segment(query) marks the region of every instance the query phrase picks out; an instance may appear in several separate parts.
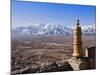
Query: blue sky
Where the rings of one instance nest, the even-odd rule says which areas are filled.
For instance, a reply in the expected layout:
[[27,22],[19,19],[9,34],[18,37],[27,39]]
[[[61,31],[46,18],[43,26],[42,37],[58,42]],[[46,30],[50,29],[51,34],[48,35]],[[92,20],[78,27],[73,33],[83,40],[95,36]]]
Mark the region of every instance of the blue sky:
[[50,3],[46,3],[34,2],[30,2],[18,1],[12,0],[12,26],[16,26],[34,24],[38,24],[42,23],[44,24],[51,23],[65,25],[71,26],[75,25],[77,19],[79,18],[82,25],[88,25],[95,24],[96,11],[96,7],[94,6],[77,5],[68,4],[64,4]]

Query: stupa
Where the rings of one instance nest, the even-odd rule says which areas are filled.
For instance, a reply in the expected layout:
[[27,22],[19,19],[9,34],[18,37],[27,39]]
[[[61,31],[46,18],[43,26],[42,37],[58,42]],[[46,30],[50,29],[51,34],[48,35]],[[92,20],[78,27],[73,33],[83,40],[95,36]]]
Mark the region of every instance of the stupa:
[[73,70],[84,70],[88,69],[88,63],[87,58],[85,58],[83,53],[82,46],[82,34],[80,25],[79,20],[78,18],[76,25],[76,26],[73,33],[74,38],[73,39],[73,51],[72,58],[68,60],[69,64],[72,66]]
[[81,34],[81,29],[79,21],[79,20],[78,18],[74,32],[74,33],[73,37],[74,35],[73,43],[73,57],[83,57],[82,46],[82,40],[81,36],[82,32]]

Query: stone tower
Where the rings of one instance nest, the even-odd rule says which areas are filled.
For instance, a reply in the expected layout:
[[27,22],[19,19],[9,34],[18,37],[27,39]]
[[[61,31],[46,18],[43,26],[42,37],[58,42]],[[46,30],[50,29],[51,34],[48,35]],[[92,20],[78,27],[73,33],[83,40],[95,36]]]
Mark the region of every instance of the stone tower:
[[83,57],[82,48],[82,42],[81,33],[81,29],[80,24],[78,19],[76,25],[74,32],[73,47],[74,48],[73,51],[73,57]]

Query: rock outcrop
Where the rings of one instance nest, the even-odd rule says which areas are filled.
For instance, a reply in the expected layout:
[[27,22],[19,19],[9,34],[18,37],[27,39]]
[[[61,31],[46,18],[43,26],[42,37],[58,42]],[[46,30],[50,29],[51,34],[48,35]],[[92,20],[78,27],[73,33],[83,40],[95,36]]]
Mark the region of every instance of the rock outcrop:
[[23,69],[14,71],[13,70],[11,74],[13,75],[17,74],[21,74],[34,73],[38,73],[47,72],[51,72],[64,71],[72,71],[73,69],[68,62],[69,61],[56,61],[58,62],[54,62],[49,64],[48,63],[44,63],[37,67],[34,67],[30,66],[32,67],[27,67]]

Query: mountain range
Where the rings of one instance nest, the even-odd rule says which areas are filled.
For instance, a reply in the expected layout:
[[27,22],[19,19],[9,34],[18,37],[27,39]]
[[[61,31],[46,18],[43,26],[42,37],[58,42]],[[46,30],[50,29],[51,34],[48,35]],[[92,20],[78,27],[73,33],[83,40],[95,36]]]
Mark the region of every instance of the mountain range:
[[[20,35],[18,34],[23,35],[72,35],[74,27],[70,27],[58,24],[42,24],[38,25],[32,25],[22,26],[14,28],[11,29],[12,33],[12,35]],[[85,35],[95,35],[96,31],[95,26],[95,24],[93,25],[81,26],[82,30],[82,34]]]

